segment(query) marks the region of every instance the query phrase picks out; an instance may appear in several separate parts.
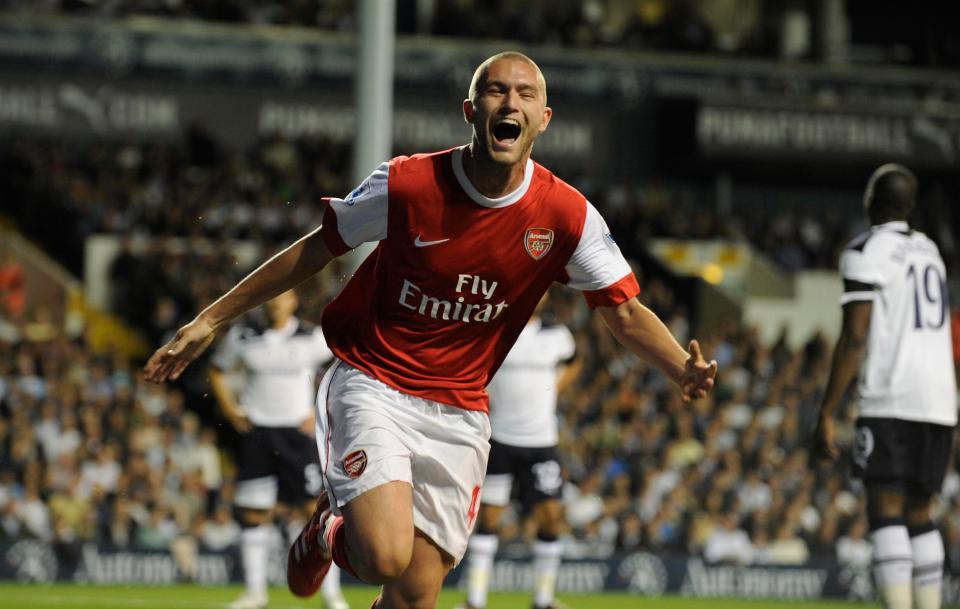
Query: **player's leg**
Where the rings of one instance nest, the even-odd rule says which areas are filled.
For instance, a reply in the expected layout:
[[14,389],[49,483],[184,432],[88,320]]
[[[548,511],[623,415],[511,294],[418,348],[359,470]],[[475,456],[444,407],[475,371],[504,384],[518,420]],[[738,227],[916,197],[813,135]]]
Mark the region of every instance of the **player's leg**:
[[332,541],[332,547],[335,563],[352,572],[365,582],[373,584],[386,584],[400,577],[410,563],[413,552],[414,534],[411,484],[404,482],[392,481],[365,492],[342,507],[343,527]]
[[537,526],[537,538],[533,545],[534,575],[534,607],[538,609],[552,606],[554,602],[555,589],[561,563],[562,549],[562,543],[559,538],[563,528],[563,506],[557,498],[550,498],[539,502],[533,510],[532,515]]
[[862,418],[857,421],[857,435],[854,452],[854,473],[863,479],[867,490],[867,513],[871,531],[870,536],[873,548],[872,570],[877,589],[886,609],[912,609],[911,579],[912,575],[912,550],[904,516],[905,493],[904,481],[907,476],[907,450],[901,432],[906,422],[893,419]]
[[939,609],[941,602],[941,592],[945,551],[940,533],[931,516],[935,496],[924,493],[912,493],[906,497],[905,512],[911,547],[913,563],[913,598],[916,609]]
[[[341,585],[341,570],[336,564],[332,564],[328,572],[321,585],[321,594],[323,598],[326,609],[349,609],[349,604],[343,595]],[[306,513],[309,513],[313,506],[311,502]]]
[[481,503],[477,521],[477,529],[468,541],[467,600],[465,605],[466,609],[483,609],[486,605],[490,579],[499,543],[498,533],[503,512],[510,501],[514,477],[510,447],[495,441],[491,441],[489,460],[480,499]]
[[[316,500],[322,489],[323,483],[315,438],[304,434],[297,428],[283,429],[283,441],[276,451],[279,475],[279,500],[287,505],[304,505],[307,515],[312,513]],[[321,591],[326,609],[350,609],[340,589],[340,569],[334,564],[330,568],[323,580]]]
[[375,605],[375,609],[434,609],[445,577],[454,565],[454,558],[437,546],[434,542],[418,530],[414,539],[412,557],[408,567],[401,577],[383,587],[379,599]]
[[908,530],[904,518],[905,497],[902,488],[867,483],[867,502],[868,518],[871,530],[870,539],[873,546],[873,564],[872,568],[877,589],[886,609],[912,609],[911,579],[912,575],[912,552]]
[[913,599],[916,609],[940,609],[941,603],[943,569],[945,554],[943,540],[932,516],[934,503],[941,490],[951,456],[954,443],[954,428],[928,423],[914,423],[914,475],[906,490],[905,517],[910,537],[913,562]]
[[267,602],[267,569],[269,558],[269,547],[270,537],[269,526],[270,510],[240,509],[238,513],[241,525],[241,537],[240,541],[241,559],[244,574],[245,592],[242,597],[230,605],[230,609],[253,609],[266,606]]
[[533,545],[534,575],[534,595],[533,604],[536,609],[547,608],[553,606],[557,579],[561,562],[562,544],[559,538],[563,528],[563,508],[559,499],[563,482],[556,447],[534,449],[534,462],[530,468],[530,483],[521,487],[521,493],[525,501],[532,501],[533,506],[531,514],[537,527],[537,538]]
[[314,515],[291,549],[288,558],[288,583],[295,594],[306,597],[318,589],[331,559],[344,570],[369,583],[391,583],[403,575],[412,559],[415,526],[457,560],[464,554],[476,514],[489,448],[489,423],[485,414],[455,408],[401,393],[349,366],[337,364],[328,373],[320,387],[323,408],[318,409],[318,443],[328,496],[322,494]]
[[[477,530],[471,535],[467,547],[467,602],[461,606],[465,609],[482,609],[487,606],[487,593],[490,587],[490,576],[493,571],[493,562],[500,544],[498,533],[500,529],[500,519],[506,504],[510,499],[510,489],[512,478],[500,479],[492,483],[489,476],[484,483],[482,501],[500,501],[501,495],[506,497],[501,506],[488,503],[480,503],[480,512],[477,518]],[[499,486],[505,484],[505,491]]]
[[297,596],[310,596],[320,587],[332,561],[345,571],[367,583],[381,584],[394,580],[404,572],[412,554],[413,538],[411,450],[405,441],[411,430],[394,415],[408,397],[339,361],[328,370],[319,389],[316,435],[325,487],[312,517],[294,543],[288,555],[288,586]]
[[366,490],[339,507],[341,515],[337,515],[331,504],[337,500],[323,491],[313,515],[292,545],[288,554],[287,585],[295,595],[303,597],[312,596],[320,587],[333,563],[362,581],[372,584],[383,584],[398,578],[406,568],[412,556],[413,530],[411,483],[402,481],[390,481]]
[[245,584],[245,593],[231,605],[230,609],[258,609],[266,606],[268,600],[267,589],[267,574],[271,539],[269,523],[271,512],[276,504],[278,493],[278,479],[272,473],[273,469],[270,457],[271,430],[264,428],[255,428],[241,438],[238,481],[234,499],[241,528],[240,550]]

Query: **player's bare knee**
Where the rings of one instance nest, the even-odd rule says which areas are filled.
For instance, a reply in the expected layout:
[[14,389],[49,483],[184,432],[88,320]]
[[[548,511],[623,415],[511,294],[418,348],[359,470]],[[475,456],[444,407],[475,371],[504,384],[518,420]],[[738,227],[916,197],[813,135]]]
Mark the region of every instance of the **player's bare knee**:
[[503,508],[498,506],[493,506],[481,504],[480,512],[478,518],[477,529],[478,533],[485,534],[496,534],[499,530],[499,523],[503,512]]
[[267,522],[271,512],[268,510],[253,509],[249,508],[237,508],[237,517],[243,527],[254,527],[259,526]]
[[437,593],[432,594],[424,590],[419,590],[397,596],[386,596],[380,599],[379,602],[371,609],[436,609]]
[[369,583],[386,584],[396,580],[405,572],[410,563],[412,556],[412,545],[402,543],[400,547],[389,547],[373,549],[368,552],[364,559],[366,568],[364,570],[370,578],[377,580]]
[[926,525],[932,522],[932,511],[933,497],[929,495],[915,496],[907,496],[904,505],[904,514],[906,522],[909,527],[914,527]]

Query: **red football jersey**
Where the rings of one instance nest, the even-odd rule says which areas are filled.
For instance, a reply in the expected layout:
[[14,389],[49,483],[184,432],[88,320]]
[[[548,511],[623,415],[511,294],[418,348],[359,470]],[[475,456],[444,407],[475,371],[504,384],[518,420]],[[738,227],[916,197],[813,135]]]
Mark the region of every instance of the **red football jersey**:
[[596,209],[580,193],[531,160],[527,163],[524,182],[515,192],[498,199],[487,199],[472,186],[463,171],[461,147],[443,152],[396,158],[382,165],[344,200],[329,199],[321,232],[332,254],[340,255],[363,242],[380,241],[341,292],[326,308],[321,322],[328,344],[337,357],[383,382],[406,393],[471,410],[487,410],[486,385],[500,365],[550,284],[555,280],[583,290],[590,306],[619,304],[639,294],[638,284]]

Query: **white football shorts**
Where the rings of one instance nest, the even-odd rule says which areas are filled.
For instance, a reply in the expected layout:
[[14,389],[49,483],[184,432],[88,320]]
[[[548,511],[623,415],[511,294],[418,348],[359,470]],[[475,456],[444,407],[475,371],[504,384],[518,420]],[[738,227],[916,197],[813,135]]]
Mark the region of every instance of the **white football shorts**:
[[489,452],[490,423],[484,412],[466,410],[404,393],[339,360],[335,360],[324,376],[318,391],[316,434],[324,483],[336,511],[364,492],[391,481],[405,481],[413,487],[413,525],[459,562],[467,549],[467,542],[475,524]]

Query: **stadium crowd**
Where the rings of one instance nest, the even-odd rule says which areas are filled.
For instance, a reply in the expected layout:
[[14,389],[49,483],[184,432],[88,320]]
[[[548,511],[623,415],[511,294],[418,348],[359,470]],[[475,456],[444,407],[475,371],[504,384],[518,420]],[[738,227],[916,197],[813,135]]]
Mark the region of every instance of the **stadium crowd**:
[[[350,191],[345,164],[350,155],[347,146],[320,139],[290,141],[279,136],[267,139],[243,154],[227,154],[208,136],[195,128],[182,146],[103,143],[90,149],[51,142],[13,142],[0,148],[0,158],[16,177],[19,196],[11,196],[10,212],[26,230],[50,246],[55,255],[79,273],[85,238],[96,233],[125,235],[126,242],[150,240],[145,264],[133,265],[131,260],[118,262],[117,271],[128,286],[121,300],[134,316],[151,309],[159,294],[180,294],[188,283],[182,276],[157,281],[155,268],[148,277],[134,277],[154,266],[164,269],[196,268],[163,258],[176,255],[161,240],[171,238],[256,241],[269,251],[318,224],[321,213],[321,197]],[[855,202],[816,216],[798,214],[797,207],[759,205],[750,201],[764,196],[782,203],[783,192],[748,193],[745,213],[721,214],[714,209],[712,190],[694,182],[603,184],[567,176],[619,229],[618,241],[628,257],[638,257],[651,237],[747,240],[786,270],[835,267],[842,245],[863,228]],[[225,260],[210,259],[203,264],[222,272]],[[217,281],[211,287],[211,295],[233,283]],[[65,221],[53,224],[46,220],[51,212]],[[803,194],[793,194],[792,199],[803,200]]]
[[[737,320],[700,330],[705,352],[718,360],[722,372],[715,396],[688,407],[663,378],[620,347],[574,292],[560,290],[553,299],[546,316],[573,329],[585,370],[560,399],[561,447],[568,483],[563,494],[569,529],[565,555],[599,557],[637,550],[698,554],[713,562],[800,564],[812,556],[834,555],[846,562],[867,565],[870,556],[859,483],[833,469],[811,468],[806,447],[828,366],[829,345],[817,334],[796,350],[785,334],[771,345]],[[216,550],[235,546],[240,532],[231,509],[235,469],[228,449],[231,433],[210,409],[202,372],[176,388],[142,383],[136,364],[116,355],[90,352],[81,338],[63,336],[56,328],[26,330],[31,311],[15,310],[5,297],[0,309],[6,331],[0,335],[0,536],[10,539],[30,536],[54,543],[63,552],[76,552],[83,542],[148,549],[194,546]],[[290,142],[275,137],[243,155],[227,155],[199,131],[181,148],[108,143],[82,151],[64,144],[19,142],[7,145],[1,155],[16,171],[13,217],[34,237],[69,264],[82,258],[73,248],[97,231],[126,236],[110,271],[116,309],[157,344],[246,271],[226,249],[208,246],[229,239],[254,240],[264,254],[318,224],[322,194],[347,192],[344,161],[350,154],[328,142]],[[590,195],[607,215],[627,255],[637,253],[650,236],[737,237],[743,228],[701,210],[691,192],[652,187],[634,190],[619,187]],[[689,333],[689,311],[668,282],[639,267],[643,302],[664,319],[681,342]],[[846,236],[839,226],[813,229],[773,219],[785,236],[770,249],[773,258],[794,238],[816,252],[838,248]],[[960,476],[950,472],[940,508],[953,566],[960,567]],[[333,295],[343,269],[334,268],[303,295],[314,312]],[[508,512],[503,551],[519,551],[531,531],[520,513]],[[796,266],[835,264],[822,254]],[[853,439],[849,418],[839,434],[847,446]],[[175,237],[187,245],[170,247]]]
[[[561,396],[561,449],[569,482],[563,496],[570,528],[565,552],[568,557],[601,557],[638,550],[698,554],[713,562],[802,564],[811,556],[836,554],[842,560],[865,565],[869,560],[860,489],[854,481],[829,470],[810,469],[806,445],[813,409],[824,378],[829,351],[821,336],[812,337],[802,349],[790,350],[785,337],[768,346],[752,331],[732,321],[707,338],[704,346],[725,369],[716,397],[687,407],[661,377],[618,346],[573,292],[557,291],[547,316],[574,329],[585,368],[578,381]],[[5,338],[0,363],[0,533],[6,539],[33,537],[53,543],[61,552],[75,553],[87,540],[119,548],[164,549],[189,541],[212,551],[236,545],[240,531],[230,508],[235,469],[207,412],[208,425],[188,405],[196,401],[178,388],[142,383],[135,365],[118,356],[91,353],[81,341],[53,333]],[[668,320],[672,330],[683,338],[687,322],[667,285],[654,280],[647,282],[642,300]],[[960,478],[951,471],[944,494],[946,540],[955,549],[960,543]],[[503,538],[506,553],[520,547],[530,531],[519,513],[509,511]],[[849,423],[841,429],[848,445],[853,431]]]
[[[822,44],[825,9],[802,2],[766,2],[754,0],[397,0],[396,23],[398,33],[463,38],[512,40],[524,43],[579,48],[611,48],[780,58],[790,60],[826,59]],[[343,0],[142,0],[134,3],[115,0],[0,0],[0,12],[117,18],[145,16],[242,24],[314,27],[330,31],[355,32],[359,19],[355,3]],[[931,9],[916,10],[907,24],[893,3],[884,3],[877,7],[848,2],[842,24],[856,48],[851,54],[854,61],[903,63],[930,66],[957,66],[960,62],[957,34]]]

